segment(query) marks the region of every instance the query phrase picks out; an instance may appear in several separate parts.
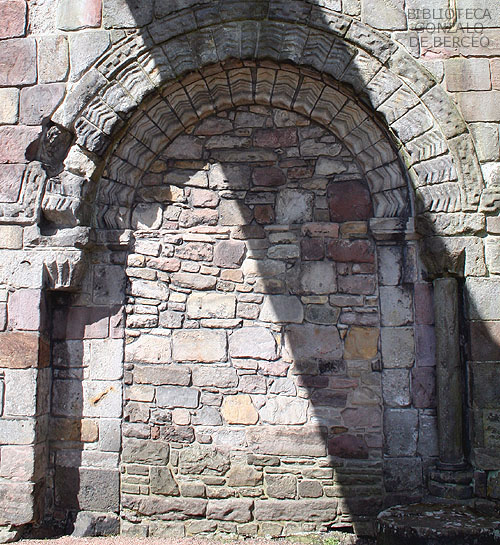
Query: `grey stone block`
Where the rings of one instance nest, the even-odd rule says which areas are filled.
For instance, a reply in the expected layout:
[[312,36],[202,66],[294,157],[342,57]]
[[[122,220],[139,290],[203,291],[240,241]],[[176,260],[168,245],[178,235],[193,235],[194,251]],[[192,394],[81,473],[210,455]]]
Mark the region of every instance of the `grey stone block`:
[[384,412],[385,451],[387,455],[395,457],[402,456],[415,456],[417,451],[418,427],[418,411],[414,409],[386,409]]
[[200,391],[194,388],[176,386],[163,386],[157,388],[157,405],[164,408],[174,408],[178,407],[193,408],[198,407]]
[[80,511],[77,515],[73,531],[71,536],[76,538],[105,536],[118,535],[120,528],[120,522],[119,518],[116,514],[85,511]]

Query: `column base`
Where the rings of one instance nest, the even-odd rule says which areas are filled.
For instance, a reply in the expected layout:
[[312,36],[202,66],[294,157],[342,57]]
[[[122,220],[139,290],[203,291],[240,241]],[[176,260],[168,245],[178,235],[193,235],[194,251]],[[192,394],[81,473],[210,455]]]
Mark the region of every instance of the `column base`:
[[463,500],[469,499],[473,497],[473,472],[464,468],[460,470],[455,470],[443,469],[439,466],[429,472],[428,490],[432,496],[444,498],[448,499]]

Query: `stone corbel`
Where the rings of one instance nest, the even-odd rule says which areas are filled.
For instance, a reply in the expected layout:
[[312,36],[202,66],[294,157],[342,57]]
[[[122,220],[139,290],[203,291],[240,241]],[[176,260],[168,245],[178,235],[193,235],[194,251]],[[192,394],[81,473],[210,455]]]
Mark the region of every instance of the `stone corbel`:
[[85,252],[81,251],[67,251],[61,252],[51,253],[44,263],[44,278],[47,289],[57,291],[75,291],[79,289],[80,283],[87,266],[87,257]]

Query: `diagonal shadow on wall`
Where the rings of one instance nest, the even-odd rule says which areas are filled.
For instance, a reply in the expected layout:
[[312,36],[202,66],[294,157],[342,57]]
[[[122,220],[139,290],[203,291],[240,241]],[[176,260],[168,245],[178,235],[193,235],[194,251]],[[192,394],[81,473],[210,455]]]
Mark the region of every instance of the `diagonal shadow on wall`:
[[[227,396],[248,395],[259,411],[259,418],[270,425],[265,435],[258,424],[247,433],[245,441],[249,456],[271,457],[273,468],[280,449],[285,449],[287,459],[278,460],[278,467],[293,463],[290,459],[295,457],[294,473],[290,472],[280,481],[275,471],[265,470],[263,497],[272,489],[271,480],[277,482],[274,509],[266,515],[271,500],[258,500],[264,521],[276,520],[280,508],[285,508],[293,520],[293,510],[308,502],[312,511],[295,521],[305,523],[299,529],[304,530],[312,517],[316,523],[310,529],[350,526],[355,522],[356,531],[361,534],[370,532],[370,521],[384,505],[420,499],[422,493],[423,479],[427,466],[433,463],[437,453],[435,447],[435,401],[432,395],[434,377],[432,367],[432,354],[417,355],[416,365],[413,340],[425,344],[432,341],[432,318],[426,317],[420,323],[418,315],[431,303],[418,263],[415,244],[406,242],[404,229],[390,242],[379,229],[375,237],[373,227],[378,222],[369,222],[371,215],[366,213],[366,209],[374,210],[375,202],[363,199],[371,182],[365,178],[367,170],[365,165],[360,165],[360,157],[350,161],[358,164],[358,170],[349,176],[335,171],[351,159],[345,154],[340,162],[332,150],[343,144],[343,140],[324,132],[310,138],[300,139],[306,128],[300,125],[302,117],[289,114],[290,126],[268,126],[266,119],[260,130],[269,129],[267,145],[256,147],[269,152],[266,157],[255,153],[256,127],[241,126],[239,134],[232,134],[233,144],[224,143],[224,148],[203,149],[198,160],[206,160],[208,156],[214,158],[209,170],[217,163],[221,169],[219,173],[225,185],[217,189],[222,200],[233,203],[233,213],[240,218],[239,224],[230,225],[232,239],[236,230],[241,236],[238,241],[245,240],[245,259],[253,258],[253,286],[258,283],[263,302],[257,318],[243,318],[246,328],[254,320],[258,320],[259,334],[264,336],[259,344],[260,351],[267,335],[281,343],[284,359],[280,373],[269,379],[272,373],[266,374],[266,359],[261,350],[259,358],[244,357],[246,345],[256,345],[256,339],[243,336],[235,350],[235,361],[254,359],[255,370],[251,367],[238,371],[241,377],[256,376],[255,382],[266,382],[266,392],[241,391],[232,386]],[[155,225],[150,234],[154,238],[158,229],[173,228],[180,216],[175,216],[170,197],[160,197],[165,179],[172,179],[174,170],[192,170],[183,184],[182,176],[169,186],[169,191],[192,187],[183,193],[183,209],[200,208],[191,204],[196,189],[204,189],[193,184],[192,179],[199,172],[208,172],[194,166],[185,167],[193,158],[182,158],[182,151],[188,154],[198,145],[191,135],[193,124],[180,101],[177,109],[169,105],[170,113],[177,124],[187,136],[174,137],[169,131],[168,125],[162,129],[161,120],[148,113],[157,131],[159,146],[146,136],[140,137],[140,124],[134,125],[134,120],[122,127],[120,135],[96,141],[93,150],[98,155],[103,155],[111,140],[118,142],[130,132],[140,144],[126,156],[119,154],[125,149],[118,144],[115,155],[107,154],[108,167],[103,175],[117,184],[102,180],[96,197],[103,215],[97,218],[97,228],[110,227],[116,232],[101,236],[101,240],[115,238],[115,246],[108,242],[109,253],[101,252],[107,261],[102,271],[106,286],[113,285],[114,272],[125,267],[126,250],[119,242],[118,220],[123,221],[124,227]],[[284,61],[290,61],[305,65],[306,70],[298,75],[301,85],[307,75],[307,68],[336,74],[353,87],[346,94],[359,93],[355,101],[369,103],[370,99],[362,91],[380,67],[374,68],[340,39],[325,40],[323,34],[299,25],[303,32],[293,36],[304,40],[305,52],[302,57],[294,57],[295,47],[286,41],[277,41],[277,35],[271,31],[280,29],[283,23],[278,22],[263,26],[258,50],[247,49],[243,34],[239,43],[239,58],[251,60],[277,57]],[[154,48],[151,73],[165,73],[175,64],[177,74],[188,74],[201,66],[229,58],[233,47],[223,25],[204,38],[208,42],[198,44],[197,54],[185,56],[182,48],[172,41],[167,49]],[[150,434],[175,434],[171,442],[182,445],[197,437],[193,426],[164,422],[163,426],[148,420],[141,421],[140,404],[152,401],[133,400],[133,410],[126,407],[125,427],[139,450],[132,449],[140,459],[140,440],[149,445],[157,439],[168,439],[169,435],[154,437]],[[244,28],[246,33],[253,33],[259,26],[258,20],[266,21],[272,9],[283,9],[289,18],[291,12],[299,21],[319,16],[310,4],[298,2],[289,7],[269,8],[267,2],[235,3],[249,21]],[[202,4],[206,17],[219,21],[227,16],[227,10],[236,9],[227,3],[205,3],[193,2],[188,5],[156,4],[156,13],[159,20],[144,33],[145,39],[150,39],[146,32],[153,33],[153,40],[158,41],[160,32],[165,24],[160,18],[168,17],[178,9],[185,14],[195,5]],[[238,162],[247,164],[253,187],[262,188],[254,183],[259,169],[267,169],[264,185],[269,202],[246,201],[246,196],[238,196],[241,187],[231,185],[235,179],[230,170]],[[216,104],[216,110],[228,115],[225,119],[233,121],[228,113],[232,110],[236,117],[244,112],[256,116],[267,117],[261,106],[244,106],[245,99],[238,106],[238,85],[231,87],[228,105],[222,105],[223,87],[218,92],[216,82],[207,97]],[[299,87],[292,88],[289,105],[286,98],[291,93],[286,77],[280,89],[277,78],[272,85],[274,112],[282,111],[299,102]],[[146,6],[130,4],[130,26],[141,25],[150,18]],[[170,139],[181,151],[180,157],[166,157],[166,170],[157,172],[159,159]],[[209,109],[203,110],[203,98],[192,94],[185,109],[196,111],[195,121],[209,113]],[[65,393],[77,402],[86,386],[77,387],[82,371],[78,371],[66,385],[71,389]],[[283,150],[288,148],[279,139],[288,132],[289,136],[295,131],[297,142],[293,141],[289,148],[297,148],[297,157],[288,149],[287,166],[283,167]],[[130,312],[127,324],[130,332],[146,329],[155,321],[133,319],[134,313]],[[322,159],[322,168],[313,157],[302,153],[301,146],[306,140],[323,150],[317,153],[316,159]],[[279,170],[283,183],[275,185],[281,205],[276,204],[276,195],[269,201],[271,181]],[[320,456],[318,471],[300,472],[298,467],[315,458]],[[322,223],[323,229],[338,230],[336,236],[324,236],[324,230],[314,234],[306,225]],[[410,197],[398,210],[403,227],[410,216]],[[197,257],[181,260],[187,274],[195,274]],[[389,137],[375,120],[374,127],[387,142],[386,152],[393,155]],[[283,265],[270,274],[263,256]],[[197,227],[214,223],[214,215],[205,212]],[[268,213],[268,222],[255,220],[255,210],[258,206],[268,208],[259,210],[260,214]],[[242,70],[245,62],[228,61],[227,69]],[[131,189],[126,180],[130,173],[142,182]],[[80,475],[78,468],[82,461],[81,454],[71,463],[73,473]],[[92,303],[103,312],[106,306],[95,293]],[[211,59],[209,40],[215,44],[220,59]],[[128,302],[136,304],[136,299],[149,299],[145,294],[132,293]],[[140,513],[136,500],[128,498],[122,502]],[[335,26],[335,13],[330,11],[330,18],[323,21],[323,26]],[[132,367],[126,367],[125,385],[130,386],[127,381],[134,380]],[[277,360],[283,357],[277,354],[269,358],[268,366],[278,368]],[[413,297],[413,286],[417,282],[419,291],[427,294],[424,298]],[[289,173],[291,169],[303,169],[302,177],[293,179]],[[313,96],[312,110],[322,99],[311,90],[309,98]],[[71,339],[83,346],[88,340],[87,333],[83,332],[80,339]],[[100,458],[100,463],[114,463],[116,448],[112,456]],[[141,475],[134,475],[136,487],[128,490],[140,491]],[[77,499],[68,504],[75,510],[85,508]],[[188,32],[176,42],[188,42],[195,37]],[[98,323],[102,318],[88,315],[88,325]],[[123,169],[117,168],[112,175],[111,171],[117,162],[117,157],[125,165]],[[327,514],[315,512],[320,505],[316,500],[321,497],[325,500],[321,507]],[[146,142],[150,147],[145,156],[145,163],[141,163],[142,148],[147,147]],[[384,166],[384,159],[371,157],[376,166]],[[82,487],[81,480],[69,488],[75,492]],[[216,291],[223,292],[223,283],[215,280]],[[168,274],[161,277],[165,286],[171,282]],[[117,471],[99,468],[95,470],[111,473],[117,476]],[[159,304],[158,316],[169,309]],[[104,440],[105,429],[99,424],[101,435],[99,441]],[[136,529],[138,520],[131,516],[129,520]],[[401,187],[408,184],[404,173],[401,178]],[[77,307],[84,307],[84,298],[75,303]],[[125,106],[121,116],[127,117],[129,106]],[[160,185],[149,182],[152,178],[161,179]],[[317,188],[312,190],[314,180],[321,178]],[[114,305],[119,303],[119,296],[110,298]],[[349,198],[351,194],[357,194],[357,204]],[[148,92],[147,87],[140,97],[143,102]],[[156,223],[158,209],[161,214],[160,224]],[[130,74],[133,81],[135,67],[130,67]],[[383,408],[384,414],[385,438],[382,429]],[[383,371],[381,363],[381,350],[386,350],[383,357]],[[254,471],[261,472],[263,466],[256,465]],[[356,146],[356,138],[351,139],[350,146]],[[166,502],[175,512],[176,504]],[[286,484],[291,492],[281,492]],[[255,97],[257,93],[254,86],[250,94]],[[183,324],[182,332],[192,330]],[[280,251],[284,252],[282,258],[275,259]],[[100,511],[96,504],[90,503],[94,510]],[[204,517],[200,513],[194,512],[193,517]],[[378,338],[380,325],[382,329],[382,339]],[[330,129],[336,129],[334,117]],[[210,136],[224,136],[224,131]],[[118,503],[109,510],[119,510]],[[236,153],[240,155],[238,161],[233,161]],[[141,232],[138,238],[150,236]],[[116,288],[105,288],[108,294]],[[321,27],[321,21],[316,20],[314,24]],[[262,320],[262,312],[270,321]],[[273,215],[278,215],[280,222],[274,220]],[[106,316],[109,333],[109,312]],[[182,366],[191,359],[181,360]],[[297,503],[285,503],[294,498]],[[60,473],[65,484],[69,481]],[[184,230],[190,228],[188,219]],[[237,330],[228,336],[239,335]],[[301,488],[304,495],[298,500]],[[375,96],[372,91],[371,100],[377,100]],[[249,306],[262,303],[248,302]],[[53,399],[53,408],[59,404]],[[149,306],[142,300],[139,305]],[[280,93],[285,99],[279,102]],[[405,125],[400,131],[409,130]],[[159,458],[159,465],[166,461]],[[191,387],[192,382],[182,386]],[[113,413],[114,420],[120,416]],[[167,24],[176,24],[174,19]],[[196,263],[187,266],[187,261]],[[171,94],[176,91],[172,85]]]

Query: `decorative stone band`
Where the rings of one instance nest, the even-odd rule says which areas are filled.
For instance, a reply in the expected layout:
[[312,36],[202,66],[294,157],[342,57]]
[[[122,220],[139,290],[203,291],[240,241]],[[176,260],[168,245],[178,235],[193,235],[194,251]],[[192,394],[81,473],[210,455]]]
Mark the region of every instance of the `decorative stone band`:
[[[431,212],[476,211],[483,186],[482,177],[471,137],[463,120],[450,98],[421,65],[387,37],[346,16],[325,8],[302,3],[298,12],[281,2],[261,2],[263,9],[250,12],[242,2],[227,2],[222,11],[205,5],[179,11],[154,22],[145,30],[117,41],[78,82],[53,117],[54,122],[77,130],[79,145],[100,154],[107,148],[116,132],[149,94],[155,93],[158,98],[166,96],[163,90],[168,83],[204,68],[203,79],[209,89],[200,89],[198,84],[191,85],[199,76],[193,76],[177,86],[171,97],[174,102],[185,102],[184,94],[194,98],[193,92],[197,88],[194,116],[203,117],[209,113],[211,97],[219,111],[227,100],[234,106],[242,100],[252,81],[241,74],[232,74],[238,81],[238,91],[229,83],[208,73],[208,66],[234,59],[270,59],[278,63],[289,62],[308,68],[274,83],[270,81],[257,92],[252,90],[257,101],[276,84],[285,102],[298,98],[289,95],[300,88],[303,96],[299,101],[310,113],[317,101],[317,84],[303,86],[300,75],[320,79],[335,89],[340,81],[355,88],[357,93],[366,95],[374,108],[385,120],[392,133],[418,192],[425,186],[423,206]],[[329,125],[342,105],[334,102],[322,114]],[[184,127],[190,113],[176,110]],[[261,67],[277,70],[281,66],[266,62]],[[236,72],[249,62],[231,66]],[[323,74],[315,77],[312,68]],[[230,85],[231,93],[223,92]]]

